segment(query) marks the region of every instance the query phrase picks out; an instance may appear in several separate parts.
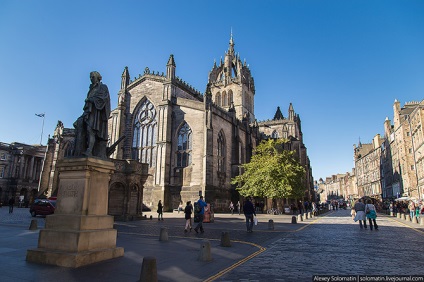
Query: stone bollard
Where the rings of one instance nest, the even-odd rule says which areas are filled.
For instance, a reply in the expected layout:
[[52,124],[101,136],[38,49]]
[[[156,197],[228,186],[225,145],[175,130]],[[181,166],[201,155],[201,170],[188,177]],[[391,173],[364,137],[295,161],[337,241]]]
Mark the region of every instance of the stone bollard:
[[151,216],[153,215],[150,215],[150,219],[151,221],[153,217]]
[[222,231],[224,232],[221,233],[221,246],[224,247],[231,247],[231,243],[229,234],[230,233]]
[[310,217],[313,218],[314,218],[315,215],[314,212],[311,212]]
[[419,216],[421,217],[419,218],[420,220],[420,225],[424,225],[424,217]]
[[199,259],[201,261],[210,261],[212,260],[211,253],[211,245],[209,241],[208,240],[204,240],[201,244],[200,246]]
[[38,228],[37,224],[37,220],[36,219],[32,219],[30,225],[29,230],[37,230]]
[[393,211],[391,211],[390,214],[391,217],[395,216],[394,215]]
[[299,214],[298,217],[298,222],[304,221],[303,220],[303,218],[301,214]]
[[270,230],[274,230],[274,222],[271,218],[268,222],[268,229]]
[[396,217],[400,219],[401,217],[401,213],[398,212],[396,215],[398,216]]
[[161,227],[160,232],[160,236],[159,240],[162,241],[168,241],[168,229],[165,227]]
[[307,212],[307,216],[310,220],[311,217],[312,219],[311,212]]
[[157,275],[156,258],[154,257],[145,257],[144,256],[141,270],[140,279],[139,281],[148,282],[157,282],[158,280]]
[[293,224],[297,224],[296,216],[292,216],[292,220],[291,223]]
[[304,214],[305,220],[308,219],[308,213],[306,211]]

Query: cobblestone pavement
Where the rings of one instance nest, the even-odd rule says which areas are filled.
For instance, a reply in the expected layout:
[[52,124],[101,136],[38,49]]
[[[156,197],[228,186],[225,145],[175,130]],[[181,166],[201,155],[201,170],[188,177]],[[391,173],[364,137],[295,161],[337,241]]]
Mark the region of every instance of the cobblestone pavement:
[[[331,211],[320,217],[306,220],[297,224],[291,224],[292,215],[275,216],[258,214],[259,222],[252,233],[247,233],[243,215],[216,214],[215,223],[205,223],[205,234],[198,234],[194,232],[184,233],[184,219],[182,213],[165,213],[165,221],[159,221],[155,218],[146,220],[123,222],[115,222],[115,227],[118,231],[118,236],[124,243],[128,236],[134,236],[154,238],[159,236],[161,227],[167,227],[169,236],[175,241],[182,239],[204,239],[219,240],[223,231],[229,231],[231,241],[247,242],[260,247],[264,252],[253,255],[246,253],[246,257],[229,267],[225,267],[205,281],[312,281],[312,275],[424,275],[424,226],[381,215],[377,218],[380,231],[360,230],[358,223],[354,223],[350,216],[350,210]],[[8,213],[8,207],[2,207],[0,211],[0,225],[19,225],[28,228],[32,218],[27,208],[15,208],[13,215]],[[83,270],[91,274],[102,268],[102,263]],[[37,217],[38,227],[43,228],[46,220],[42,217]],[[269,220],[273,220],[275,230],[269,230],[268,225]],[[131,247],[126,246],[127,255],[131,255]],[[117,260],[115,268],[119,269],[121,260]],[[161,281],[181,281],[177,279],[160,280]],[[76,275],[82,270],[71,272]],[[37,270],[40,266],[31,266]],[[204,267],[215,267],[212,264]],[[178,266],[178,262],[171,267]],[[148,219],[150,214],[146,213]],[[199,281],[193,278],[192,281]]]
[[[31,219],[33,219],[31,215],[30,216],[29,208],[22,208],[14,207],[13,211],[14,212],[9,214],[9,208],[8,206],[4,206],[0,208],[0,223],[5,224],[18,225],[22,225],[29,226]],[[38,216],[36,217],[39,226],[43,226],[44,228],[45,222],[45,218],[43,217]]]
[[350,210],[338,210],[318,219],[312,224],[298,232],[293,232],[274,242],[264,252],[214,281],[312,281],[312,275],[424,275],[424,231],[420,229],[412,229],[401,221],[384,216],[379,216],[377,220],[379,227],[378,231],[366,229],[361,230],[358,223],[353,222],[350,216]]
[[[253,233],[246,233],[245,217],[242,215],[217,214],[213,223],[203,223],[205,234],[196,234],[194,230],[190,232],[184,233],[184,229],[185,221],[183,213],[178,214],[174,212],[173,214],[164,214],[164,221],[159,221],[155,218],[146,220],[125,222],[115,222],[115,228],[122,233],[133,233],[142,234],[147,236],[160,234],[160,229],[165,226],[168,230],[168,235],[172,237],[198,238],[219,240],[223,231],[228,232],[231,240],[236,241],[250,242],[264,247],[268,245],[272,242],[309,224],[311,220],[296,224],[291,223],[292,216],[288,215],[278,215],[280,216],[262,214],[258,214],[259,221],[258,225],[253,228]],[[274,230],[269,229],[269,220],[273,220]],[[193,228],[197,225],[194,222]],[[149,218],[150,213],[146,214]]]

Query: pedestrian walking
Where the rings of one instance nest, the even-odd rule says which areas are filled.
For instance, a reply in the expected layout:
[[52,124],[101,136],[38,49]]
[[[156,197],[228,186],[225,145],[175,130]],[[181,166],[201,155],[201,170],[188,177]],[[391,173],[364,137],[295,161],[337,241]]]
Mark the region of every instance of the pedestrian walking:
[[309,203],[310,202],[306,201],[302,204],[304,205],[304,209],[305,213],[308,212],[309,208]]
[[378,231],[378,226],[376,222],[377,215],[375,206],[373,205],[371,200],[369,198],[365,207],[365,209],[366,217],[368,218],[370,227],[370,230],[373,230],[373,225],[376,231],[377,229]]
[[158,205],[158,211],[157,209],[158,217],[158,221],[162,220],[163,222],[163,206],[161,202],[161,200],[159,200]]
[[314,216],[317,216],[318,214],[317,207],[315,202],[312,202],[312,212]]
[[14,197],[11,197],[9,200],[8,205],[9,203],[9,213],[13,213],[13,209],[14,207],[15,201]]
[[234,205],[231,200],[229,207],[230,211],[233,216],[234,213]]
[[253,205],[250,199],[250,197],[247,197],[243,207],[244,214],[246,219],[246,225],[248,234],[249,233],[253,232],[254,217],[252,216],[256,216],[256,213]]
[[302,211],[303,206],[300,200],[298,206],[299,214],[300,214],[304,213]]
[[240,215],[241,213],[241,205],[239,200],[236,205],[238,214]]
[[357,203],[354,205],[354,209],[356,213],[354,220],[355,222],[359,221],[360,228],[367,228],[366,222],[365,209],[365,205],[362,201],[364,200],[360,199],[359,199]]
[[351,214],[352,220],[354,220],[356,215],[355,209],[353,207],[351,210]]
[[203,224],[204,215],[205,209],[207,206],[206,202],[203,200],[203,196],[200,196],[199,200],[195,203],[194,211],[195,213],[195,223],[197,220],[197,225],[195,229],[194,229],[197,234],[200,230],[201,233],[204,233]]
[[184,210],[186,222],[185,225],[185,232],[186,232],[190,231],[190,233],[192,229],[191,220],[191,216],[193,212],[193,208],[191,204],[191,201],[188,201]]
[[415,211],[416,207],[415,208],[415,203],[414,201],[410,201],[409,206],[408,204],[408,208],[410,213],[410,215],[411,220],[412,222],[415,215]]

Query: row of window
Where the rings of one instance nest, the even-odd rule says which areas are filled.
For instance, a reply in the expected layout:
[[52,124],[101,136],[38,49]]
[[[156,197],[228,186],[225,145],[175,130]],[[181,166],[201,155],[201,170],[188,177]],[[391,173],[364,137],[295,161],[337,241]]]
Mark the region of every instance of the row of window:
[[232,90],[229,90],[227,95],[226,91],[223,91],[222,94],[219,92],[217,93],[215,97],[215,101],[216,105],[224,107],[229,106],[230,106],[233,101],[233,94]]

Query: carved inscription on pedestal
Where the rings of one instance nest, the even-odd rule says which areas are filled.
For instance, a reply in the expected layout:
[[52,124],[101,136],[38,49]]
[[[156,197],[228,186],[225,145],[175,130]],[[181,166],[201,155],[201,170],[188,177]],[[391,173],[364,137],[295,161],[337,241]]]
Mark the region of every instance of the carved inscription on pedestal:
[[58,193],[57,212],[63,214],[79,214],[84,213],[83,209],[84,195],[84,180],[77,180],[65,179],[61,181]]
[[79,193],[77,186],[74,184],[69,184],[61,187],[60,192],[60,197],[64,198],[68,197],[75,198],[78,196],[78,191]]

